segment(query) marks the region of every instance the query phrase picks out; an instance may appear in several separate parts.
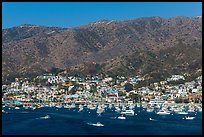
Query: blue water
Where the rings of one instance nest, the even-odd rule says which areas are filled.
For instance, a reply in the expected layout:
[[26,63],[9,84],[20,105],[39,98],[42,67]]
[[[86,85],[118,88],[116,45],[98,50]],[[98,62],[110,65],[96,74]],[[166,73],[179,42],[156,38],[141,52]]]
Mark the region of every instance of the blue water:
[[[136,108],[134,112],[138,115],[132,116],[126,116],[126,120],[115,119],[119,114],[110,109],[106,109],[105,113],[103,113],[99,117],[95,110],[89,110],[85,109],[79,113],[77,109],[65,109],[63,108],[59,109],[46,107],[34,110],[26,110],[22,108],[19,110],[8,110],[7,108],[3,109],[10,113],[6,114],[2,113],[2,131],[3,135],[66,135],[202,135],[202,113],[199,112],[190,114],[186,116],[192,116],[197,117],[193,120],[187,120],[181,119],[185,116],[176,114],[163,116],[155,114],[154,112],[150,113],[147,112],[141,108]],[[105,125],[103,127],[99,127],[88,124],[91,123],[97,123],[97,121]],[[43,118],[47,115],[51,116],[47,119]],[[155,119],[152,122],[149,118]]]

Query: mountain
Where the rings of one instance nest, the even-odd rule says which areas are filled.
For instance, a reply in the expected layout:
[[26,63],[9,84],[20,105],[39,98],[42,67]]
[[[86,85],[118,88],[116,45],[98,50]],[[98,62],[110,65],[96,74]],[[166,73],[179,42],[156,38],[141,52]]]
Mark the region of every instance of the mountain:
[[17,76],[30,76],[52,71],[53,69],[66,70],[67,73],[72,74],[80,73],[81,74],[86,74],[105,73],[115,75],[119,74],[128,75],[141,74],[153,78],[164,77],[173,73],[186,73],[195,74],[196,71],[202,70],[202,17],[188,17],[178,16],[180,17],[171,18],[149,17],[132,20],[117,21],[111,20],[102,20],[78,27],[74,28],[64,28],[40,26],[25,24],[20,26],[2,30],[2,77],[5,82]]

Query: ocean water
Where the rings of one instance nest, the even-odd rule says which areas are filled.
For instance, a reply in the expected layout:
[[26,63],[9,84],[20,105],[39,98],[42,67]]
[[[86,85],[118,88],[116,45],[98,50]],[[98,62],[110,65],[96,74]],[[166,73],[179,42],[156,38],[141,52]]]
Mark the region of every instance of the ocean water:
[[[177,115],[177,114],[161,116],[156,114],[153,112],[147,112],[142,108],[137,108],[134,110],[137,115],[131,116],[126,116],[125,120],[115,118],[121,115],[117,113],[112,109],[106,109],[106,111],[99,116],[96,112],[96,110],[83,109],[80,113],[77,108],[72,109],[56,108],[52,108],[46,107],[38,109],[34,110],[28,109],[27,110],[22,108],[19,110],[4,108],[4,110],[9,114],[2,113],[2,134],[5,135],[202,135],[202,113],[198,112],[186,115],[196,117],[194,120],[186,120],[182,119],[185,115]],[[102,123],[105,126],[93,126],[98,122]],[[151,117],[154,120],[150,120]]]

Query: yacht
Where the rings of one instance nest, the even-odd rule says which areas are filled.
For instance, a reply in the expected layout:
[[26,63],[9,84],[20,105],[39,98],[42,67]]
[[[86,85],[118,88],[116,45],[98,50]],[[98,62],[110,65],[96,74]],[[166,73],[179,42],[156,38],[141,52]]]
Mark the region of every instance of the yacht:
[[169,111],[165,110],[161,110],[155,114],[164,115],[169,115],[171,113]]
[[19,107],[15,107],[15,109],[21,109]]
[[111,109],[112,109],[113,105],[112,107],[112,104],[109,104],[108,108]]
[[195,111],[195,109],[193,108],[191,108],[187,111],[190,113],[196,112]]
[[188,113],[189,112],[181,111],[176,114],[183,115],[187,115]]
[[145,111],[149,112],[153,112],[154,110],[154,108],[147,108],[147,110]]
[[139,108],[140,107],[140,103],[138,103],[135,105]]
[[99,114],[103,113],[104,112],[104,108],[102,108],[98,107],[96,112]]
[[184,119],[188,120],[192,120],[196,118],[194,117],[189,117],[189,116]]
[[135,107],[136,106],[132,104],[133,105],[128,106],[130,107],[128,108],[133,110]]
[[126,111],[126,106],[122,106],[122,111]]
[[83,110],[83,105],[80,104],[79,107],[79,112]]
[[65,105],[64,108],[67,109],[65,108],[70,108],[70,105]]
[[121,114],[130,115],[134,115],[134,111],[132,110],[124,110],[126,111],[122,111]]
[[125,118],[122,114],[122,116],[118,116],[118,119],[126,119],[126,116]]
[[117,106],[116,105],[115,110],[116,112],[120,112],[122,110]]
[[75,103],[72,103],[70,107],[71,108],[75,108],[75,106],[76,108]]
[[56,105],[56,108],[62,108],[62,105]]
[[40,117],[40,119],[49,119],[50,117],[51,116],[47,115],[43,117]]
[[150,121],[153,121],[155,119],[149,118]]
[[200,112],[202,112],[202,107],[197,107],[197,110]]
[[97,124],[91,124],[94,126],[105,126],[99,122],[95,123]]

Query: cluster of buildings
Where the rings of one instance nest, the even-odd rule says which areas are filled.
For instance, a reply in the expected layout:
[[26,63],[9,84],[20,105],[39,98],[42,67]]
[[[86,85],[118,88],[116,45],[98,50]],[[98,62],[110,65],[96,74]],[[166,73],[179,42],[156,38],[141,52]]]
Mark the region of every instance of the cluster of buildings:
[[[35,104],[39,106],[42,105],[52,106],[59,105],[74,103],[78,104],[103,103],[111,104],[118,103],[133,103],[150,102],[155,99],[159,100],[172,102],[179,103],[202,103],[202,76],[200,76],[194,80],[190,82],[185,82],[184,84],[172,85],[169,84],[169,81],[176,81],[180,79],[185,80],[184,76],[174,75],[166,80],[153,83],[147,86],[136,88],[134,87],[141,81],[146,80],[140,76],[130,77],[126,77],[118,76],[117,78],[97,76],[81,77],[71,76],[67,77],[59,76],[61,75],[56,76],[49,74],[50,75],[37,76],[34,80],[30,81],[25,78],[16,78],[15,82],[13,82],[9,85],[2,85],[2,104],[23,105],[30,105]],[[127,89],[127,86],[131,86]]]

